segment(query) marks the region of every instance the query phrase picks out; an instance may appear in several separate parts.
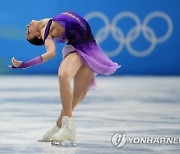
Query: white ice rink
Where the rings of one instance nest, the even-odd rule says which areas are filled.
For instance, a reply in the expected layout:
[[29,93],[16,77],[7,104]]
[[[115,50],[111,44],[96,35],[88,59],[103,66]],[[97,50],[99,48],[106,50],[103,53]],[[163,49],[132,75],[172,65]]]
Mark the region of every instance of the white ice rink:
[[180,154],[180,139],[178,143],[146,143],[126,143],[124,147],[117,149],[111,142],[111,136],[117,132],[125,132],[127,137],[173,137],[177,139],[180,137],[180,77],[130,77],[126,76],[116,77],[101,77],[97,78],[98,84],[97,90],[90,90],[86,98],[79,104],[74,113],[74,117],[77,127],[76,141],[77,147],[71,147],[67,144],[63,147],[54,147],[49,143],[37,142],[47,130],[54,126],[61,107],[58,88],[58,81],[56,76],[0,76],[0,154],[6,153],[9,154],[65,154],[89,154],[93,153],[106,154],[112,154],[116,153],[127,154],[143,154],[147,153],[168,154]]

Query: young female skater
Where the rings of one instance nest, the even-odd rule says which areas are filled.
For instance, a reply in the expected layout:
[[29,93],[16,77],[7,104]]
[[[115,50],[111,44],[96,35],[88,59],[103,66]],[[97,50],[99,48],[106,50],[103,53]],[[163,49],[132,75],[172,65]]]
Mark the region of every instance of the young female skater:
[[[57,121],[57,125],[50,130],[43,136],[43,140],[46,141],[54,140],[55,141],[63,141],[68,140],[72,142],[75,141],[75,132],[76,130],[75,123],[72,117],[72,112],[76,106],[85,96],[90,86],[94,86],[95,75],[98,74],[109,75],[114,73],[120,66],[116,63],[112,62],[109,58],[100,51],[90,29],[89,25],[86,20],[77,14],[71,11],[70,11],[59,14],[53,18],[47,19],[43,19],[38,21],[32,20],[29,25],[27,25],[26,37],[28,41],[32,44],[37,45],[45,45],[46,49],[46,53],[31,60],[26,62],[18,61],[13,56],[12,60],[12,64],[11,68],[26,68],[44,63],[56,55],[56,49],[55,44],[53,39],[57,39],[58,42],[66,42],[67,44],[62,51],[63,59],[59,67],[58,74],[60,93],[61,100],[62,104],[62,109],[59,117]],[[74,87],[72,91],[71,89],[70,82],[74,78]]]

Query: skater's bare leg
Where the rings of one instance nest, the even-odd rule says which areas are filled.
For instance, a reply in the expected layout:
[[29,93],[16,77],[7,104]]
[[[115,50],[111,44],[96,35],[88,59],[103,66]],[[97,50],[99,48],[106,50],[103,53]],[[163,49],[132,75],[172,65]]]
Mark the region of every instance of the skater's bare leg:
[[71,89],[70,82],[71,79],[75,76],[79,69],[82,65],[81,59],[80,59],[79,55],[75,52],[73,52],[64,59],[61,64],[58,71],[58,77],[59,81],[60,93],[62,105],[63,111],[63,115],[70,117],[72,116],[72,107],[73,93]]
[[[74,88],[73,95],[72,106],[72,110],[76,107],[79,102],[84,98],[89,88],[91,82],[94,75],[94,74],[91,70],[84,66],[82,66],[78,71],[74,78]],[[64,115],[63,109],[62,109],[61,113],[58,119],[57,124],[60,128],[62,124],[62,118]]]
[[74,109],[79,102],[85,97],[87,93],[91,82],[94,76],[94,73],[88,68],[84,66],[80,68],[77,73],[75,77],[74,78],[74,87],[73,96],[72,109]]

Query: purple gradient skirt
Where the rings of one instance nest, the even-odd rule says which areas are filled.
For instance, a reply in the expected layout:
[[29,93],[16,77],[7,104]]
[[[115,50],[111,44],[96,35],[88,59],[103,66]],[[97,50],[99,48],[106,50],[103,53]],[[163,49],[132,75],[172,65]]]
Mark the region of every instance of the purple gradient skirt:
[[[114,74],[116,70],[122,66],[110,60],[100,49],[97,45],[97,44],[92,34],[91,29],[89,25],[85,19],[77,14],[71,11],[69,11],[60,14],[52,18],[52,21],[58,22],[65,30],[65,31],[62,35],[57,38],[57,41],[61,43],[66,41],[67,39],[68,41],[67,45],[63,48],[62,53],[64,59],[70,53],[75,51],[80,57],[84,65],[94,72],[94,79],[92,80],[90,88],[93,88],[95,85],[95,77],[97,74],[108,75]],[[45,33],[45,38],[47,37],[51,23],[48,23],[46,32]]]
[[94,72],[94,77],[91,83],[90,88],[91,89],[95,89],[96,87],[96,85],[95,76],[99,74],[106,75],[110,75],[114,73],[117,69],[121,67],[121,65],[117,65],[119,64],[113,62],[105,55],[104,55],[98,47],[93,45],[88,47],[85,45],[82,51],[77,48],[76,48],[71,45],[67,45],[63,48],[62,52],[63,58],[64,58],[70,54],[71,53],[75,51],[79,55],[81,59],[83,64]]

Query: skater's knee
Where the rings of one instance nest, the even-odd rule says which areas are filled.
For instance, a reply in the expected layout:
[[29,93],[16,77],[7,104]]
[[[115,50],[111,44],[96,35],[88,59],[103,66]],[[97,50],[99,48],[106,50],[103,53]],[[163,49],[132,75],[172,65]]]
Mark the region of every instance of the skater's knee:
[[69,79],[70,77],[69,73],[66,71],[59,71],[58,74],[58,78],[61,82],[62,81]]

